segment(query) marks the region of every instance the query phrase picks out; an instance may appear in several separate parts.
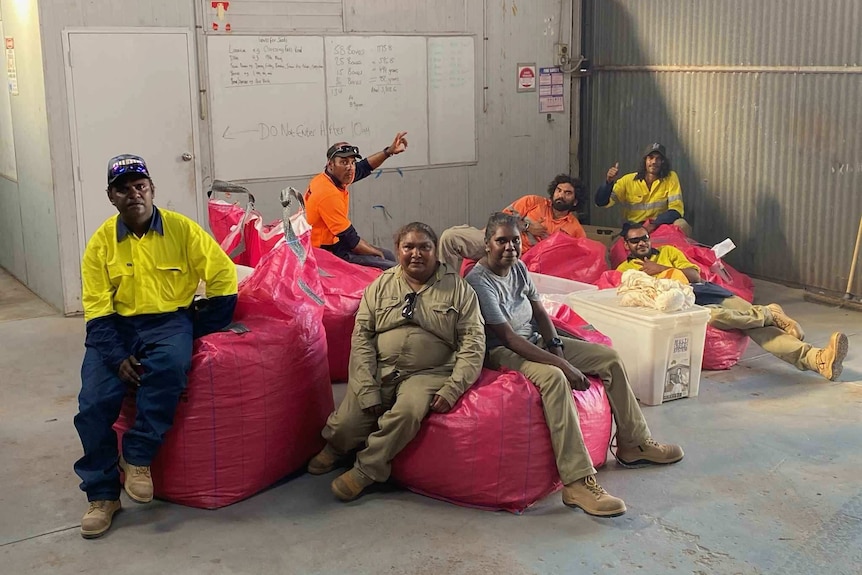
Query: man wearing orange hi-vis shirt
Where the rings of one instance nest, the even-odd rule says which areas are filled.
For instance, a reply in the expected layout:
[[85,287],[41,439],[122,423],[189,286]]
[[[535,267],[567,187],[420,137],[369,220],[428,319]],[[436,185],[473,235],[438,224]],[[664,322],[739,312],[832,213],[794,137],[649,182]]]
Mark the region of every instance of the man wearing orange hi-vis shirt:
[[363,159],[357,147],[345,142],[337,142],[326,151],[327,162],[324,171],[312,179],[304,196],[306,217],[312,228],[311,240],[314,247],[324,249],[349,262],[385,270],[397,265],[394,254],[390,250],[373,245],[361,237],[348,217],[350,185],[368,176],[391,156],[404,152],[408,146],[406,132],[398,132],[390,146]]
[[[581,181],[566,174],[559,174],[548,185],[547,196],[526,195],[513,202],[501,211],[520,219],[522,252],[525,253],[532,247],[555,232],[561,231],[574,238],[587,237],[585,232],[579,221],[577,212],[587,199],[586,189]],[[459,225],[445,230],[440,237],[440,257],[452,269],[459,270],[463,259],[478,260],[485,256],[485,246],[484,231],[467,225]]]

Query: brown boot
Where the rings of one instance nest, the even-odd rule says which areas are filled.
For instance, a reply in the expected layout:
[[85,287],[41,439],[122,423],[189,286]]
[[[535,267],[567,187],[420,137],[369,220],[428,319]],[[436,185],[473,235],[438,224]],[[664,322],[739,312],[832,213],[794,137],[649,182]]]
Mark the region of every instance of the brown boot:
[[634,467],[649,464],[671,464],[680,461],[684,456],[684,452],[680,446],[671,444],[662,444],[657,442],[650,437],[640,445],[629,447],[618,447],[615,456],[618,462],[624,466],[629,467]]
[[375,481],[368,477],[355,467],[338,477],[331,483],[331,489],[334,495],[339,499],[346,502],[356,499],[362,492],[367,487],[373,484]]
[[149,466],[137,466],[127,463],[121,456],[119,464],[125,476],[124,481],[124,488],[129,497],[137,503],[148,503],[152,501],[153,497],[153,486],[150,468]]
[[773,325],[800,341],[804,341],[804,332],[801,326],[798,322],[787,315],[779,304],[773,303],[764,307],[770,310],[773,320]]
[[611,495],[598,484],[594,475],[589,475],[584,478],[565,485],[562,492],[562,499],[564,504],[571,507],[578,507],[588,514],[600,517],[613,517],[621,515],[627,511],[624,501]]
[[104,534],[111,527],[113,515],[117,512],[121,510],[121,504],[119,500],[100,500],[90,502],[88,510],[83,517],[81,523],[81,534],[83,538],[88,539],[98,538]]
[[839,332],[835,332],[831,336],[827,347],[821,349],[813,348],[809,351],[808,359],[813,357],[813,361],[809,359],[807,361],[810,370],[817,372],[825,378],[831,381],[835,381],[841,374],[843,370],[842,363],[848,353],[849,343],[847,336],[843,333]]
[[335,468],[337,463],[341,456],[327,443],[323,449],[309,461],[307,468],[308,472],[313,475],[322,475],[330,472]]

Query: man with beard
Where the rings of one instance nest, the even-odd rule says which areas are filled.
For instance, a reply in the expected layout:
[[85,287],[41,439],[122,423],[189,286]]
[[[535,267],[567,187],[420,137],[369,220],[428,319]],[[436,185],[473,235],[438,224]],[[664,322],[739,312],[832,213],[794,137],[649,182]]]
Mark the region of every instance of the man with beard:
[[691,236],[692,230],[690,224],[683,218],[684,210],[681,187],[676,172],[672,171],[665,146],[659,143],[653,143],[646,148],[643,155],[643,163],[637,172],[627,174],[615,181],[619,170],[619,162],[608,170],[605,183],[597,190],[595,202],[598,207],[611,207],[617,202],[623,207],[623,221],[643,224],[650,234],[661,224],[672,224],[681,229],[687,236]]
[[396,265],[395,255],[389,250],[377,247],[362,239],[348,218],[349,198],[349,185],[368,176],[391,156],[402,153],[407,147],[406,132],[398,132],[390,146],[363,159],[357,147],[345,142],[337,142],[328,149],[326,169],[312,179],[304,196],[307,222],[312,226],[312,243],[314,247],[325,249],[349,262],[381,269],[388,269]]
[[[502,210],[503,212],[517,217],[520,221],[522,253],[526,253],[532,247],[555,232],[561,231],[575,238],[586,237],[576,212],[586,199],[586,189],[580,180],[565,174],[558,174],[548,186],[548,198],[535,195],[523,196]],[[485,254],[485,231],[466,225],[460,225],[448,229],[443,232],[440,239],[440,257],[452,269],[459,270],[463,259],[480,260]]]

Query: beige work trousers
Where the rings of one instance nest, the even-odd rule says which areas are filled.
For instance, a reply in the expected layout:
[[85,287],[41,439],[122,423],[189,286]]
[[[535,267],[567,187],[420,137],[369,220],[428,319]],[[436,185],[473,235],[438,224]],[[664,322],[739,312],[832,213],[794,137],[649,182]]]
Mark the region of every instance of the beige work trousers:
[[[527,360],[505,347],[499,346],[489,351],[488,367],[495,369],[503,367],[521,372],[537,387],[542,397],[544,414],[550,433],[560,478],[565,485],[597,472],[593,466],[581,432],[577,410],[570,385],[562,371],[556,367]],[[618,445],[628,447],[642,444],[651,434],[630,385],[625,369],[617,352],[605,346],[563,337],[565,359],[583,373],[598,376],[604,384],[617,427]]]
[[478,260],[485,256],[484,231],[467,225],[458,225],[443,231],[439,241],[439,250],[440,258],[452,269],[459,273],[463,259]]
[[392,459],[416,436],[427,413],[434,395],[446,384],[449,375],[421,373],[403,379],[385,382],[381,386],[382,404],[386,410],[379,418],[362,411],[356,394],[349,388],[344,399],[338,408],[328,419],[322,434],[331,447],[341,455],[367,444],[357,455],[355,466],[368,477],[378,482],[385,482],[390,476]]
[[801,341],[774,326],[771,311],[764,306],[751,304],[742,298],[735,296],[731,296],[720,303],[706,306],[710,310],[711,316],[708,324],[720,330],[728,330],[737,329],[742,331],[766,351],[801,370],[811,369],[811,365],[807,357],[812,350],[812,346]]

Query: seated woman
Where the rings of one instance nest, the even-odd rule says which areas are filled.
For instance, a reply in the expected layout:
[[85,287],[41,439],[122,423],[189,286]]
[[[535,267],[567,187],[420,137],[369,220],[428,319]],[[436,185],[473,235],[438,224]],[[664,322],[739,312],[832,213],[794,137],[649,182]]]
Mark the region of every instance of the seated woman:
[[594,469],[580,430],[577,411],[570,389],[586,390],[590,385],[583,373],[596,374],[604,383],[617,426],[618,449],[614,455],[623,466],[675,463],[684,457],[680,446],[661,444],[653,440],[642,413],[631,390],[624,367],[617,352],[604,346],[558,336],[524,264],[519,260],[521,238],[517,219],[504,213],[496,213],[489,219],[485,232],[485,255],[465,278],[477,293],[486,324],[487,346],[487,366],[492,369],[506,368],[522,372],[539,389],[561,480],[565,484],[561,499],[566,505],[580,508],[590,515],[609,517],[621,515],[627,510],[624,501],[607,493],[596,481]]
[[368,445],[358,453],[354,467],[334,480],[331,486],[334,495],[344,501],[353,500],[374,482],[384,482],[389,478],[392,460],[416,435],[427,412],[446,413],[478,378],[481,371],[485,349],[485,334],[476,294],[458,274],[437,259],[438,238],[430,226],[414,221],[401,228],[396,236],[395,247],[399,265],[386,271],[366,289],[358,310],[352,340],[347,394],[336,412],[330,416],[322,433],[327,442],[325,448],[309,462],[308,472],[317,475],[332,471],[342,456],[366,443]]

